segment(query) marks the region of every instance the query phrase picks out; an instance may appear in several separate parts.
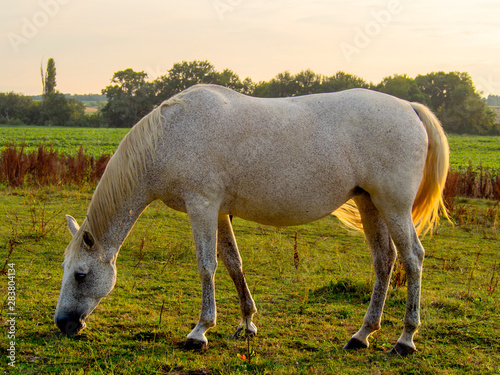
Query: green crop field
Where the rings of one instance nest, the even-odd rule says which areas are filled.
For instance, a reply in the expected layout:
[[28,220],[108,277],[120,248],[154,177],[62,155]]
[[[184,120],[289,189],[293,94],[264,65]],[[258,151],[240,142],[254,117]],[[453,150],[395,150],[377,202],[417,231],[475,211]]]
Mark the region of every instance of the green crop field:
[[[96,129],[45,127],[0,127],[0,148],[8,142],[14,142],[18,144],[25,143],[27,151],[35,149],[42,142],[68,154],[75,154],[81,145],[91,156],[100,156],[104,154],[110,154],[114,152],[120,141],[129,129]],[[500,170],[500,137],[448,135],[451,153],[450,167],[454,170],[462,170],[471,165],[477,167],[481,165],[496,170]]]
[[26,126],[27,127],[0,127],[0,148],[9,143],[25,144],[27,152],[33,150],[42,143],[67,154],[76,154],[80,146],[83,146],[87,153],[97,157],[106,154],[112,154],[116,149],[120,141],[130,129],[89,128],[46,127]]
[[450,147],[450,165],[453,170],[459,170],[467,168],[470,165],[477,167],[481,165],[495,170],[500,171],[500,136],[475,136],[453,135],[448,135]]

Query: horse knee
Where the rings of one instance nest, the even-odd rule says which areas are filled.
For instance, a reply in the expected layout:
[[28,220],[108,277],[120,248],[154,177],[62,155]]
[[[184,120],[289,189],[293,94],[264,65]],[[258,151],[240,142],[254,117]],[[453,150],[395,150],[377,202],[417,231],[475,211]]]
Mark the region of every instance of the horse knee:
[[218,264],[216,259],[212,260],[201,260],[198,264],[198,269],[200,277],[203,280],[208,280],[213,279],[217,268]]

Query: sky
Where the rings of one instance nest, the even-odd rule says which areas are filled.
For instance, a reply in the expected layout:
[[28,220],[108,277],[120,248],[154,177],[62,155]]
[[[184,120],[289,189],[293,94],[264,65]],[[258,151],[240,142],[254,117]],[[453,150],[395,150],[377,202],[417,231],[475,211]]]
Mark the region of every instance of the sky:
[[485,96],[491,94],[500,95],[500,1],[492,0],[312,0],[135,0],[25,0],[21,1],[3,1],[0,7],[0,92],[15,92],[27,95],[41,94],[40,65],[54,57],[57,71],[57,91],[77,94],[98,93],[109,84],[114,72],[130,68],[148,73],[150,80],[167,73],[175,62],[207,59],[218,70],[231,69],[242,79],[249,77],[254,81],[266,81],[287,70],[294,74],[306,69],[328,76],[340,71],[356,75],[369,82],[378,83],[385,77],[404,73],[411,77],[437,71],[452,71],[469,72],[477,89]]

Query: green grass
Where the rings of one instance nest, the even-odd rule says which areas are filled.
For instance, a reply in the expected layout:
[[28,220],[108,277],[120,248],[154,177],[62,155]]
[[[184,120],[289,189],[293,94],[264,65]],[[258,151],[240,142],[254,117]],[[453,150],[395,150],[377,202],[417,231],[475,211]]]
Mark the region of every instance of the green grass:
[[[103,154],[110,154],[115,151],[120,141],[130,129],[93,129],[46,127],[16,127],[0,126],[0,148],[8,142],[25,143],[28,151],[34,149],[42,142],[68,154],[75,154],[81,145],[92,155],[97,157]],[[452,170],[464,170],[470,165],[487,167],[500,171],[500,137],[448,135],[451,153],[450,164]]]
[[465,169],[470,165],[477,167],[481,165],[484,167],[492,168],[500,172],[500,136],[475,136],[453,135],[448,135],[450,147],[450,168],[457,171]]
[[[239,306],[233,285],[223,265],[219,265],[216,277],[218,325],[208,332],[209,348],[205,353],[185,352],[180,346],[196,322],[200,304],[200,288],[188,218],[155,202],[145,211],[122,248],[117,262],[118,284],[87,320],[88,327],[76,338],[62,337],[52,321],[61,281],[63,252],[70,238],[62,214],[69,213],[82,221],[92,192],[55,188],[40,190],[7,189],[0,191],[0,269],[12,250],[9,261],[16,264],[16,328],[17,368],[6,373],[69,374],[373,374],[499,374],[500,332],[500,286],[491,291],[500,274],[498,226],[498,207],[487,201],[460,201],[454,210],[461,218],[454,227],[445,222],[434,236],[422,240],[427,252],[424,266],[422,303],[422,326],[416,338],[417,353],[407,358],[392,357],[387,354],[403,329],[406,288],[391,289],[386,306],[381,330],[372,337],[370,349],[347,353],[341,348],[359,327],[368,306],[369,293],[374,277],[370,254],[363,237],[343,229],[335,218],[331,217],[300,227],[277,229],[235,219],[234,227],[244,263],[246,277],[259,309],[254,319],[260,333],[250,342],[257,355],[250,363],[241,359],[240,354],[246,354],[247,343],[230,339],[239,321]],[[6,348],[7,277],[1,275],[0,296],[4,302],[0,313],[1,347]],[[300,262],[297,270],[294,266],[294,238],[296,231]],[[6,357],[2,354],[0,368],[6,368]],[[144,254],[140,254],[141,241],[145,238]]]
[[130,129],[90,128],[45,127],[29,126],[17,126],[13,127],[5,126],[0,126],[0,149],[4,144],[13,142],[26,145],[26,151],[30,151],[36,149],[42,142],[62,152],[72,155],[76,154],[81,144],[87,152],[93,156],[98,157],[104,154],[112,154],[116,149],[120,141]]

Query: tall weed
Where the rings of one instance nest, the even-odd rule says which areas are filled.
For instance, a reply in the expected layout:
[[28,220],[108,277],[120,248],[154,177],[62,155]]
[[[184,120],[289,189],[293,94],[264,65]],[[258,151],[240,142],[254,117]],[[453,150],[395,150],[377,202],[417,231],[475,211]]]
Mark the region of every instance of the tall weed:
[[9,186],[14,187],[32,186],[36,187],[49,186],[77,185],[88,184],[95,185],[102,175],[111,156],[109,155],[103,155],[97,158],[90,155],[81,146],[75,156],[67,155],[43,144],[39,146],[36,150],[26,153],[24,144],[18,145],[14,143],[10,143],[4,148],[0,154],[0,183],[5,183]]

